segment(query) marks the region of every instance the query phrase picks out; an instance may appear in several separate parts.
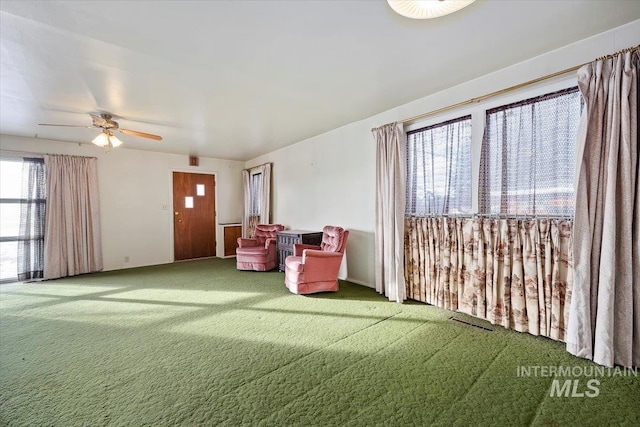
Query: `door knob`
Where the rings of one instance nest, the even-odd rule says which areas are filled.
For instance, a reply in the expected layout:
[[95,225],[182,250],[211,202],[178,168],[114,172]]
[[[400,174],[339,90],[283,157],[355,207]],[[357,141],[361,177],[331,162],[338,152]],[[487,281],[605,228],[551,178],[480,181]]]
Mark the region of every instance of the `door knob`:
[[173,214],[177,216],[178,214],[179,216],[179,212],[177,211]]

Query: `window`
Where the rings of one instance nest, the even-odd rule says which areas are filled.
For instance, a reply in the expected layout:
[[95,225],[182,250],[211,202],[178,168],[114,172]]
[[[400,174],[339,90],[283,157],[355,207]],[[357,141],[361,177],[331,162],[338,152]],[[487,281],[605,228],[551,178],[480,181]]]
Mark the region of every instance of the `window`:
[[250,176],[250,199],[249,216],[261,216],[260,210],[262,189],[262,173],[255,173]]
[[582,105],[582,97],[576,87],[492,109],[486,112],[486,124],[482,150],[479,189],[480,213],[487,214],[516,215],[569,216],[573,215],[574,193],[575,143]]
[[261,222],[268,223],[269,219],[269,200],[270,182],[271,164],[268,163],[249,169],[242,170],[244,201],[245,199],[243,219],[243,236],[249,237],[253,237],[257,225]]
[[20,219],[20,207],[22,164],[22,159],[17,160],[4,160],[0,161],[0,264],[0,281],[3,282],[17,280],[17,260]]
[[406,215],[424,216],[472,213],[471,146],[471,115],[460,118],[413,131],[407,132],[407,188]]
[[45,190],[44,161],[40,158],[27,158],[23,159],[0,159],[0,282],[5,282],[42,277],[43,263],[45,208]]

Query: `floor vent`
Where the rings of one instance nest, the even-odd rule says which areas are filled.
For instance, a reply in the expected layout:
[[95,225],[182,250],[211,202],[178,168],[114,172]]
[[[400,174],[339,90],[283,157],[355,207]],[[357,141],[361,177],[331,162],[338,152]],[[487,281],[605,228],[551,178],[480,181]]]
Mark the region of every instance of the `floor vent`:
[[490,332],[494,331],[493,329],[489,328],[462,320],[454,317],[450,317],[450,320],[452,320],[466,325],[475,327],[486,331],[490,331]]

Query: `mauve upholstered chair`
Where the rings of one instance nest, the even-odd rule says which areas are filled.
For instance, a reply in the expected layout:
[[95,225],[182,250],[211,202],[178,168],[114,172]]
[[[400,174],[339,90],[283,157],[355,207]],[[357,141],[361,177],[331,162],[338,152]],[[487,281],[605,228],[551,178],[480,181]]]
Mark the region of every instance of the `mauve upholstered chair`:
[[332,226],[324,226],[321,246],[301,244],[294,244],[294,255],[287,257],[285,261],[285,284],[292,293],[301,294],[308,294],[322,292],[335,292],[339,290],[338,275],[345,248],[348,240],[349,232],[340,227]]
[[276,244],[277,232],[284,230],[284,226],[279,224],[257,224],[253,238],[238,238],[238,248],[236,248],[237,270],[268,271],[274,269],[277,264],[277,259]]

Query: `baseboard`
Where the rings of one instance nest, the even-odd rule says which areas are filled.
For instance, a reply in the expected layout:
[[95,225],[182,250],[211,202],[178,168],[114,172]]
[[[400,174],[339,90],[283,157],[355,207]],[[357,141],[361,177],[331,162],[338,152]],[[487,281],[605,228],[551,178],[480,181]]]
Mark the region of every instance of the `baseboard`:
[[353,283],[370,288],[375,289],[375,286],[372,286],[372,285],[359,280],[347,277],[348,278],[340,279],[343,280]]
[[[103,272],[123,270],[130,269],[146,267],[161,265],[171,264],[174,262],[172,261],[164,261],[162,262],[155,262],[150,264],[146,264],[126,263],[129,265],[122,264],[121,266],[106,268],[104,268],[99,271]],[[72,277],[74,276],[70,276],[68,277]]]

